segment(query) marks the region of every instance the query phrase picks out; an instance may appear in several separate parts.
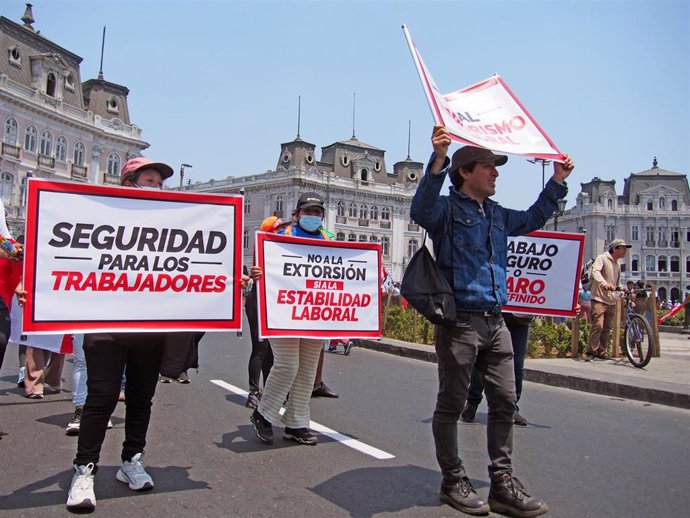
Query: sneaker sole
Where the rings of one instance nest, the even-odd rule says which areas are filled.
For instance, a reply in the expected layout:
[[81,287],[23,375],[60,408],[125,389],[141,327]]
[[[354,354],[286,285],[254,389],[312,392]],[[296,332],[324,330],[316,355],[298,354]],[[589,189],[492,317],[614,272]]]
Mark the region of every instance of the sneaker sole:
[[501,503],[491,499],[488,500],[490,509],[492,512],[514,516],[518,518],[529,518],[538,516],[546,513],[550,510],[546,504],[541,507],[533,511],[522,511],[506,504]]
[[284,433],[282,437],[286,440],[290,440],[304,445],[314,446],[318,444],[318,439],[315,437],[311,439],[307,440],[300,438],[299,437]]
[[93,511],[96,507],[96,503],[90,499],[85,499],[80,502],[74,503],[70,503],[68,501],[66,506],[68,510],[77,510],[86,511],[90,510]]
[[264,443],[269,444],[273,444],[273,437],[262,436],[262,435],[258,429],[254,419],[253,416],[250,419],[253,425],[254,430],[257,437]]
[[79,428],[68,428],[70,427],[66,428],[65,434],[68,436],[78,436],[79,432]]
[[488,515],[490,510],[489,504],[485,504],[484,506],[477,508],[469,508],[460,504],[446,494],[442,492],[440,494],[440,500],[445,503],[454,508],[466,514],[480,516],[484,515]]
[[120,470],[116,474],[116,479],[121,482],[128,484],[129,488],[134,491],[143,491],[153,489],[154,485],[152,482],[145,482],[142,486],[138,486],[132,483],[128,477]]

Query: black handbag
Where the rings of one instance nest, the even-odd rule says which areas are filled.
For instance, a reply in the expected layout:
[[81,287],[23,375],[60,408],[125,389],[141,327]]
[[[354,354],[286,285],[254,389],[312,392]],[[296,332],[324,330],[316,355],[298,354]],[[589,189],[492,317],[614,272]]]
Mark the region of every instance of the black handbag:
[[447,281],[426,246],[426,232],[425,232],[423,244],[411,259],[403,276],[400,289],[402,295],[417,311],[434,324],[448,326],[454,326],[456,322],[456,314],[454,290]]

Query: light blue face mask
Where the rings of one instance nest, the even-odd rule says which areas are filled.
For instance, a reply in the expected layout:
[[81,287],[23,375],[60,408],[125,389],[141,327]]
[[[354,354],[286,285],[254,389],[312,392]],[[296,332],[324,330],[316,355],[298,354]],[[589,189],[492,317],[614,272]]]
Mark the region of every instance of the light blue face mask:
[[322,217],[310,215],[301,215],[298,223],[300,227],[309,232],[315,232],[321,227],[323,219]]

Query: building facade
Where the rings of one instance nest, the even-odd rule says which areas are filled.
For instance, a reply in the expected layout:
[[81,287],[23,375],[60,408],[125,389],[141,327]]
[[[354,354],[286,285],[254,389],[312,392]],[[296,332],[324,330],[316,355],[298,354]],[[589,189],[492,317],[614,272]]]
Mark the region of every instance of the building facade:
[[422,241],[421,228],[409,219],[411,201],[423,172],[423,164],[409,159],[395,163],[392,172],[387,170],[384,158],[385,151],[360,141],[353,136],[350,140],[336,142],[321,149],[321,158],[317,159],[315,145],[301,139],[299,135],[292,142],[282,143],[276,168],[265,173],[196,183],[186,188],[198,192],[243,194],[245,226],[243,244],[245,265],[254,264],[254,236],[264,218],[274,215],[290,220],[300,194],[309,191],[318,192],[326,201],[326,212],[324,226],[342,241],[373,242],[382,244],[383,264],[395,280],[399,280],[411,256],[416,252]]
[[5,207],[8,226],[14,235],[23,233],[25,188],[28,176],[82,182],[119,184],[119,171],[126,160],[139,155],[150,145],[141,139],[141,129],[131,123],[127,104],[128,88],[105,80],[101,71],[97,79],[81,82],[80,65],[82,58],[48,39],[33,28],[34,20],[31,5],[27,4],[22,25],[0,16],[0,103],[0,120],[3,132],[0,154],[0,196]]
[[655,156],[651,169],[632,174],[625,179],[622,194],[617,194],[614,181],[595,177],[590,182],[582,183],[575,207],[567,210],[556,219],[551,219],[545,228],[553,230],[556,224],[559,231],[586,232],[584,260],[604,252],[613,239],[622,238],[632,245],[622,265],[624,282],[628,280],[640,280],[656,284],[659,296],[662,300],[679,301],[690,284],[690,190],[686,175],[660,168]]

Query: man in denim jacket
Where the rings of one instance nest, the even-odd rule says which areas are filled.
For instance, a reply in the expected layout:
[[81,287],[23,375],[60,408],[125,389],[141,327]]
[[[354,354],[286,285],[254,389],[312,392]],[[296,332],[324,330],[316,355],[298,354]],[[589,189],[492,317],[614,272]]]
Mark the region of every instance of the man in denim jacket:
[[[512,476],[512,429],[516,398],[510,335],[501,316],[501,309],[507,300],[506,278],[507,236],[522,235],[541,228],[557,208],[557,201],[567,195],[566,179],[575,166],[567,154],[563,156],[564,163],[554,162],[554,173],[537,200],[527,211],[506,209],[488,197],[495,194],[496,179],[499,174],[496,167],[506,163],[507,157],[482,148],[466,146],[455,152],[451,162],[447,156],[451,138],[444,126],[435,126],[432,137],[434,151],[412,202],[410,217],[428,231],[433,241],[437,264],[455,291],[457,322],[455,327],[437,326],[435,339],[439,374],[439,390],[432,422],[437,457],[443,476],[440,499],[462,512],[475,515],[486,514],[490,511],[520,516],[537,516],[548,511],[547,504],[529,496],[518,480]],[[487,440],[490,459],[489,473],[491,480],[488,504],[477,495],[468,478],[458,455],[457,422],[466,399],[471,372],[475,364],[481,375],[489,405]],[[449,196],[438,196],[446,175],[450,175],[452,185]]]

